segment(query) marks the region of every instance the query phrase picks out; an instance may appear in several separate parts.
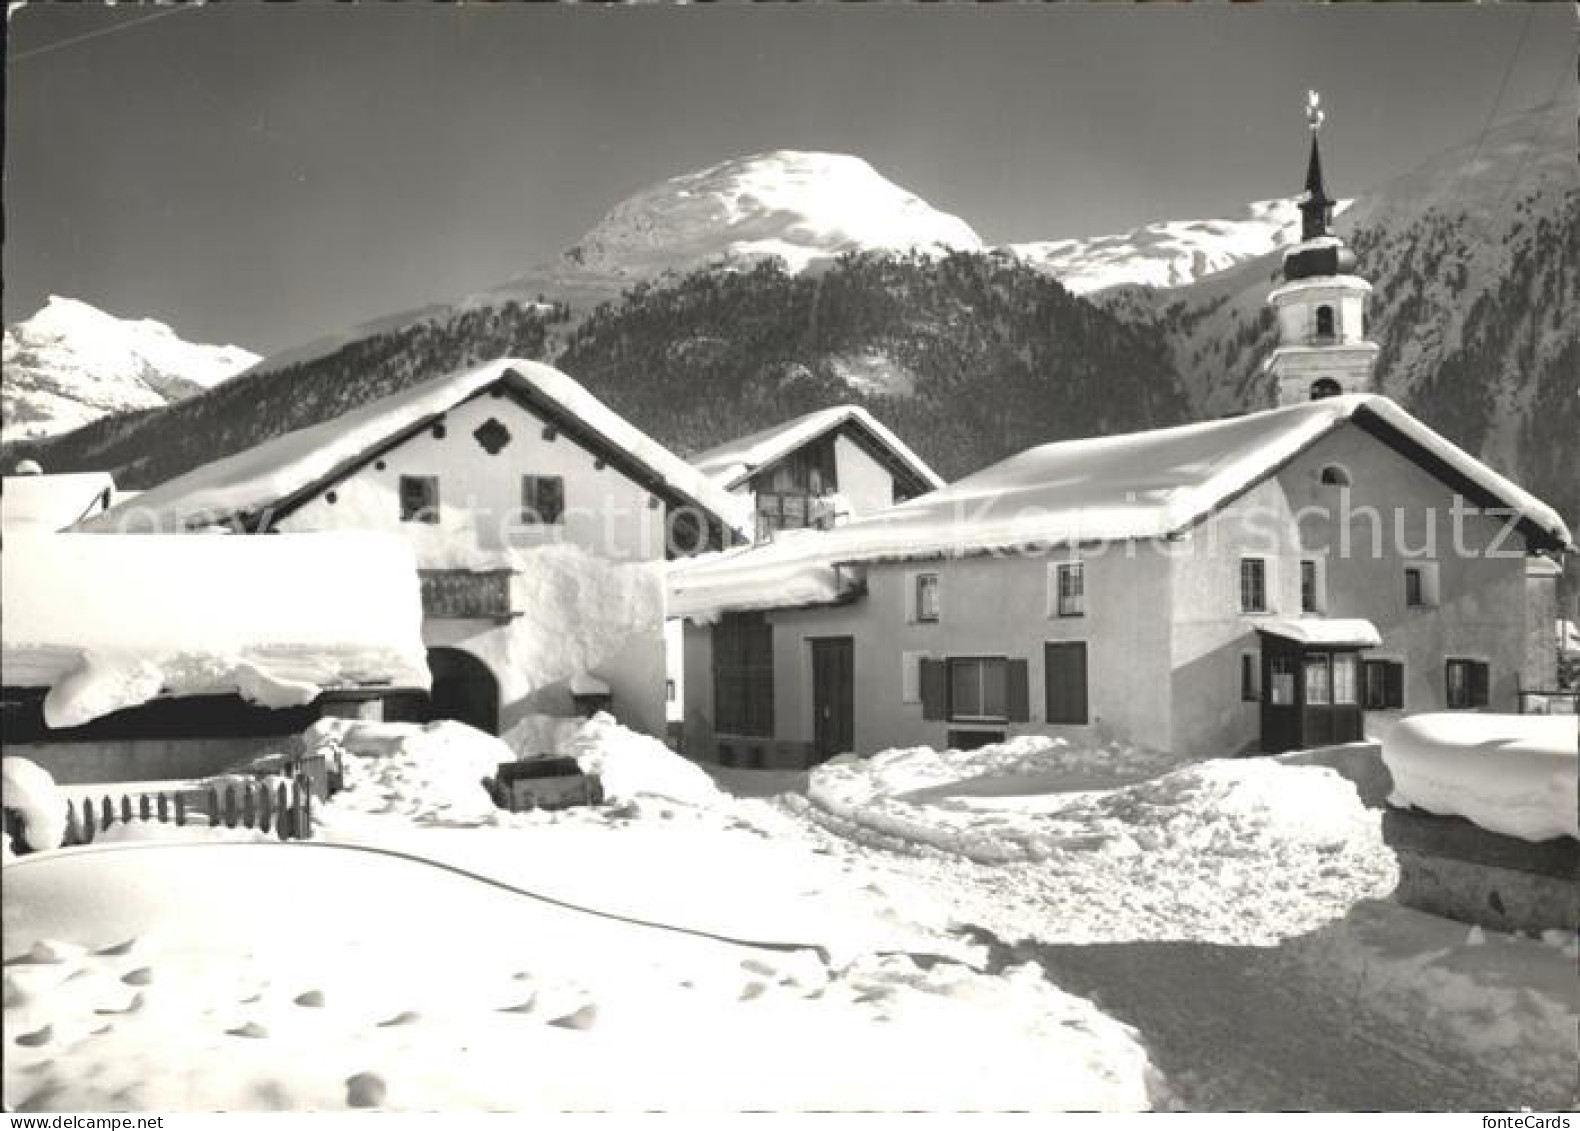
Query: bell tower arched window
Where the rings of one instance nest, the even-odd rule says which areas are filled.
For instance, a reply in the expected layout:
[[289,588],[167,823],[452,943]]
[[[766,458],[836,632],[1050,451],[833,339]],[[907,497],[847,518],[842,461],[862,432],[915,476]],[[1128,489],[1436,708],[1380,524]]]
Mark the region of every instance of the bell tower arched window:
[[1335,317],[1333,308],[1327,304],[1316,307],[1315,316],[1315,337],[1321,341],[1332,340],[1335,336]]

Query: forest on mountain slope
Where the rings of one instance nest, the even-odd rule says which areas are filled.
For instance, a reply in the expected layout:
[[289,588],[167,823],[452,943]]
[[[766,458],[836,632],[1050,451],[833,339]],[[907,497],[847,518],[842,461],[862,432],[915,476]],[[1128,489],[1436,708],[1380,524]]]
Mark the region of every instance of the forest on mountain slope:
[[[1156,329],[1129,324],[1069,293],[1059,283],[1003,255],[958,254],[939,260],[866,254],[843,257],[821,273],[792,275],[771,259],[747,271],[704,271],[637,285],[617,302],[603,304],[573,327],[565,307],[515,302],[459,310],[354,341],[311,360],[269,370],[267,362],[203,395],[161,410],[108,419],[54,440],[12,444],[4,459],[36,458],[52,471],[109,467],[125,487],[145,487],[278,434],[326,419],[396,390],[495,356],[543,358],[560,344],[551,360],[640,427],[686,455],[833,403],[863,403],[899,432],[947,477],[956,477],[1037,442],[1179,423],[1189,412]],[[888,370],[897,380],[860,387],[842,377],[857,363],[864,372]]]

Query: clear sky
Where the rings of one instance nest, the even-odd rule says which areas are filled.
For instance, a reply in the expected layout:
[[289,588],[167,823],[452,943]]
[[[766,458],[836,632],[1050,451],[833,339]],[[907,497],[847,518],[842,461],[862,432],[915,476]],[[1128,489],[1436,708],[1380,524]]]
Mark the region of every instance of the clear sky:
[[784,147],[855,153],[938,208],[962,216],[991,242],[1106,233],[1156,219],[1223,215],[1247,201],[1297,192],[1304,164],[1303,91],[1321,89],[1328,112],[1323,151],[1333,191],[1346,196],[1407,170],[1431,153],[1475,136],[1488,120],[1574,91],[1577,18],[1572,5],[959,5],[629,6],[241,3],[185,9],[32,4],[12,13],[7,46],[5,320],[27,317],[50,292],[81,298],[121,316],[158,317],[186,337],[270,351],[385,313],[480,290],[559,253],[624,196],[655,181],[742,154]]

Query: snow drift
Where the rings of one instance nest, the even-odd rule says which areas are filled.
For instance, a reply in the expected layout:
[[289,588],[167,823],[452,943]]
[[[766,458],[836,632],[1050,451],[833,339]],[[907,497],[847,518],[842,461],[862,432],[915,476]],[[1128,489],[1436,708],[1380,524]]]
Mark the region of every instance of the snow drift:
[[[26,758],[7,756],[0,760],[0,807],[19,815],[22,822],[21,837],[29,850],[40,851],[58,848],[64,839],[67,823],[67,799],[47,770]],[[5,847],[8,852],[11,846],[6,841]]]
[[1396,786],[1390,802],[1399,807],[1412,806],[1437,814],[1463,817],[1489,831],[1534,842],[1563,836],[1580,837],[1580,818],[1577,814],[1577,772],[1580,768],[1580,720],[1573,716],[1531,716],[1445,713],[1413,716],[1395,725],[1383,742],[1383,757]]

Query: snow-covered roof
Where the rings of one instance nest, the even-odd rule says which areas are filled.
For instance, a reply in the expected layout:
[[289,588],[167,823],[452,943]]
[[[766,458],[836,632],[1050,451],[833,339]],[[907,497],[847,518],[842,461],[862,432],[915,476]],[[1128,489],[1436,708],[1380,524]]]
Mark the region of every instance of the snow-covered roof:
[[1338,618],[1302,617],[1298,618],[1280,618],[1259,622],[1256,627],[1262,632],[1305,645],[1340,647],[1378,647],[1381,643],[1381,635],[1373,623],[1362,618]]
[[[141,493],[136,500],[136,528],[178,531],[271,512],[276,518],[372,459],[378,451],[498,384],[518,394],[572,434],[598,442],[625,458],[610,462],[674,505],[699,507],[744,537],[752,530],[750,501],[735,497],[614,412],[566,374],[538,362],[500,358],[480,366],[421,383],[336,417],[271,439],[233,455],[202,466]],[[117,507],[84,530],[113,531],[129,512]]]
[[701,453],[691,460],[692,465],[727,490],[736,488],[760,469],[777,462],[801,447],[847,424],[864,433],[927,491],[943,486],[943,480],[911,449],[866,409],[856,405],[840,405],[806,414]]
[[[952,556],[1089,542],[1172,537],[1224,506],[1335,429],[1352,422],[1399,448],[1480,505],[1508,508],[1520,517],[1521,529],[1538,544],[1567,548],[1573,540],[1558,513],[1441,436],[1381,395],[1347,395],[1179,427],[1048,444],[1028,450],[931,493],[807,539],[783,540],[755,549],[705,556],[671,566],[671,604],[676,616],[701,615],[737,607],[787,607],[804,602],[774,592],[781,578],[798,578],[794,592],[818,591],[831,600],[844,591],[834,565]],[[730,603],[755,587],[765,587],[751,606]]]
[[368,685],[426,689],[428,682],[419,583],[412,551],[400,537],[361,531],[264,537],[46,534],[7,535],[0,581],[0,653],[7,687],[46,688],[45,719],[52,728],[73,726],[155,698],[231,693],[277,708],[313,701],[324,689]]
[[114,496],[114,481],[107,472],[6,476],[0,483],[0,526],[6,530],[25,529],[41,532],[57,532],[98,513],[108,506]]

